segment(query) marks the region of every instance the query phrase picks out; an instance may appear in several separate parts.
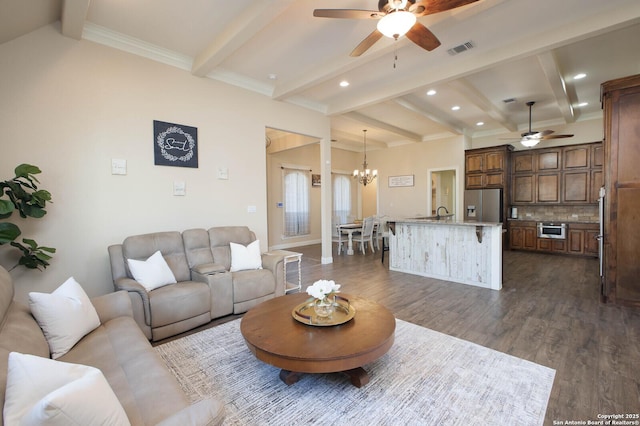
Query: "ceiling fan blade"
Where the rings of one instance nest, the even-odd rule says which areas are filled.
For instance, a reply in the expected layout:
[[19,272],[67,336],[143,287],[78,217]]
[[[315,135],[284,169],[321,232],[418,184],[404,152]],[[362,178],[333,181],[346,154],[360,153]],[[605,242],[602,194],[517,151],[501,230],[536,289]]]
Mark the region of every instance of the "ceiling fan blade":
[[479,0],[421,0],[423,1],[418,1],[413,5],[409,7],[409,11],[413,12],[418,17],[429,15],[453,9],[473,3]]
[[337,18],[350,19],[378,19],[383,18],[384,14],[374,10],[345,9],[315,9],[313,13],[313,17]]
[[428,51],[430,51],[436,48],[442,44],[437,37],[427,28],[419,22],[416,22],[411,29],[407,32],[406,37],[419,46]]
[[544,136],[540,139],[545,140],[552,139],[567,138],[575,136],[572,134],[558,134],[556,135],[550,135]]
[[384,37],[382,33],[376,29],[364,39],[350,54],[351,57],[356,57],[361,55],[377,42],[380,38]]

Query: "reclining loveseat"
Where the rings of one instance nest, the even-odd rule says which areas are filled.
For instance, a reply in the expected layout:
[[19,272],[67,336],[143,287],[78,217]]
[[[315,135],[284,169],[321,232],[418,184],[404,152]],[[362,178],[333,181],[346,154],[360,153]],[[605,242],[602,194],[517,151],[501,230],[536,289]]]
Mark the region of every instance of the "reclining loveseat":
[[[157,341],[184,332],[222,316],[243,313],[261,302],[284,294],[283,255],[261,253],[261,267],[256,269],[232,270],[231,243],[247,246],[256,241],[255,233],[245,226],[228,226],[206,229],[193,229],[182,232],[161,232],[127,237],[122,244],[110,245],[108,249],[115,290],[126,290],[130,296],[136,321],[149,340]],[[139,282],[135,280],[129,265],[130,260],[144,261],[148,259],[159,250],[175,278],[175,283],[162,286],[149,291]]]

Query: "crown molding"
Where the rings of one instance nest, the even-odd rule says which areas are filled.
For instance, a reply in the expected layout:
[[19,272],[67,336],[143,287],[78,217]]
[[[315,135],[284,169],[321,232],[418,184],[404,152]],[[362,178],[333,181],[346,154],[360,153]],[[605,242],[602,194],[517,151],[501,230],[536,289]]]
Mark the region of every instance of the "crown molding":
[[82,37],[83,39],[107,46],[139,56],[143,57],[188,71],[191,71],[193,59],[189,56],[180,54],[170,50],[161,48],[157,46],[139,39],[122,34],[90,22],[86,22],[84,26]]

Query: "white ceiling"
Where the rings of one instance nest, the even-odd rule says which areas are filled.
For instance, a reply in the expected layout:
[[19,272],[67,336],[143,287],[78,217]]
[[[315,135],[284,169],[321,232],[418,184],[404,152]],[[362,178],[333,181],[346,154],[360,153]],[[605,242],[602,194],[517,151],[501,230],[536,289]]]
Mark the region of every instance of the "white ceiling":
[[[91,40],[188,70],[196,76],[215,79],[252,90],[276,99],[318,110],[332,117],[332,137],[338,147],[355,150],[362,149],[362,130],[366,128],[368,149],[434,140],[455,135],[512,137],[528,129],[527,101],[533,101],[533,128],[561,130],[567,124],[601,115],[599,88],[603,81],[640,73],[640,0],[482,0],[453,10],[419,18],[439,39],[443,45],[428,53],[405,38],[395,41],[384,37],[357,59],[349,56],[354,47],[375,29],[376,20],[313,18],[313,9],[377,9],[377,0],[1,0],[0,5],[0,44],[59,19],[63,35]],[[475,48],[452,57],[447,50],[470,40]],[[580,81],[572,78],[580,71],[588,75]],[[338,87],[341,80],[350,81],[349,88]],[[437,95],[427,97],[426,90],[435,88]],[[575,107],[579,102],[589,102],[586,107]],[[450,111],[453,104],[461,107],[459,111]]]

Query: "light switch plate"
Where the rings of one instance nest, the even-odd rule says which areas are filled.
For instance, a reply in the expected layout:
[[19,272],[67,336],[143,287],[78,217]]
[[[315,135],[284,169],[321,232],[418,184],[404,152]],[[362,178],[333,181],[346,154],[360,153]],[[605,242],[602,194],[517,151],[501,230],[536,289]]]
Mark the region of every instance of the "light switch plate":
[[173,195],[176,196],[182,196],[186,195],[186,186],[185,182],[181,181],[174,181],[173,186]]
[[228,180],[229,178],[229,172],[228,168],[219,167],[217,173],[217,178],[221,180]]
[[112,175],[126,175],[127,173],[127,163],[125,159],[112,159],[111,170]]
[[247,207],[247,212],[250,213],[256,213],[257,209],[257,207],[253,205],[251,205]]

